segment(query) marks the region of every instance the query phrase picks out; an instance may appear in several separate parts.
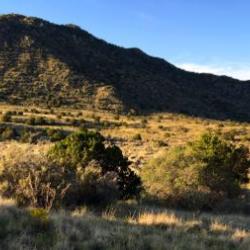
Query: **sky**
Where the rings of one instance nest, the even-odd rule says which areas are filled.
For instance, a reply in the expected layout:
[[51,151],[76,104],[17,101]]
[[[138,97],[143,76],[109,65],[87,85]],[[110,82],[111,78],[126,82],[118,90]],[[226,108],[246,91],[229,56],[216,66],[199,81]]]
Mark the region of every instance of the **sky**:
[[107,41],[125,47],[137,47],[150,55],[160,57],[184,69],[197,72],[204,72],[227,75],[244,80],[250,79],[250,14],[250,0],[244,0],[0,0],[0,14],[15,13],[39,17],[60,24],[75,24],[88,31],[94,35]]

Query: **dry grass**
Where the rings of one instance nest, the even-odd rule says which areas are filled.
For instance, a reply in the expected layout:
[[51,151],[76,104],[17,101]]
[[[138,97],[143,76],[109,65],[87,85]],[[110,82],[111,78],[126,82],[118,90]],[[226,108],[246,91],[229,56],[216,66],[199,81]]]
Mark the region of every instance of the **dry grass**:
[[[196,249],[203,250],[207,249],[222,250],[238,249],[243,250],[250,250],[250,218],[239,215],[216,215],[181,212],[153,207],[140,206],[136,204],[132,205],[123,204],[104,211],[94,212],[84,208],[72,212],[66,211],[60,211],[52,213],[49,218],[55,228],[55,241],[43,244],[47,235],[43,230],[37,232],[34,228],[30,230],[29,219],[24,220],[26,211],[17,209],[13,200],[0,199],[0,249],[26,249],[112,249],[146,249]],[[146,117],[137,117],[117,116],[107,113],[102,113],[84,110],[79,115],[79,110],[67,109],[54,109],[53,113],[45,109],[38,109],[39,114],[32,113],[31,109],[36,107],[20,107],[5,105],[1,105],[0,109],[3,113],[8,110],[22,111],[26,109],[22,118],[26,119],[31,116],[42,116],[64,122],[68,119],[83,119],[90,124],[90,129],[97,129],[96,117],[100,117],[100,121],[118,124],[117,126],[98,127],[101,133],[120,146],[124,152],[134,162],[134,166],[141,167],[149,159],[170,147],[183,144],[196,137],[207,129],[220,129],[225,132],[234,129],[246,132],[242,135],[237,135],[237,141],[250,147],[250,124],[242,124],[228,121],[221,122],[170,114],[157,114]],[[28,149],[36,153],[46,152],[51,145],[50,143],[30,144],[9,141],[0,143],[0,170],[2,159],[13,158],[18,154],[24,155]],[[37,126],[58,128],[76,131],[77,127],[66,124],[61,126]],[[141,140],[134,139],[137,134],[141,135]],[[57,116],[63,114],[61,118]],[[247,185],[245,189],[250,189]]]
[[9,161],[17,159],[21,159],[27,155],[27,153],[32,153],[35,155],[45,154],[48,150],[52,144],[48,143],[44,144],[44,143],[35,144],[21,143],[13,141],[8,141],[6,142],[1,142],[0,145],[0,170],[2,169],[2,165],[4,161]]
[[[131,160],[135,162],[135,165],[140,167],[153,156],[164,151],[167,147],[171,147],[184,144],[189,141],[195,138],[208,129],[219,129],[223,132],[234,130],[240,131],[242,134],[236,136],[237,141],[246,145],[250,148],[250,123],[241,123],[229,121],[204,120],[204,119],[190,117],[182,115],[176,115],[168,113],[154,114],[146,117],[134,116],[119,116],[103,112],[84,110],[64,109],[60,108],[51,110],[32,107],[25,107],[4,105],[0,105],[0,111],[4,112],[9,111],[22,111],[26,110],[22,118],[26,119],[31,116],[42,116],[60,123],[62,125],[46,126],[36,126],[38,127],[67,129],[73,131],[79,128],[66,123],[67,119],[71,121],[75,119],[76,120],[84,119],[89,129],[98,129],[105,137],[111,137],[113,141],[121,147],[124,152]],[[109,126],[98,126],[98,121],[109,124]],[[142,140],[134,140],[135,135],[141,134]],[[33,112],[38,110],[38,114]]]
[[[49,221],[53,227],[50,227],[50,236],[54,234],[53,241],[42,242],[39,240],[47,235],[43,228],[37,227],[34,232],[27,232],[29,226],[24,223],[33,223],[32,218],[26,221],[20,217],[22,212],[25,218],[24,211],[18,212],[18,208],[7,207],[4,202],[0,208],[0,219],[4,216],[8,219],[4,223],[8,224],[9,237],[5,234],[3,226],[0,232],[0,236],[3,244],[7,244],[7,249],[56,249],[60,250],[77,249],[117,249],[121,250],[126,249],[138,250],[151,249],[196,249],[203,250],[207,249],[222,250],[238,249],[243,250],[248,250],[250,247],[250,218],[237,215],[220,215],[200,214],[162,209],[151,207],[134,206],[124,211],[120,215],[115,207],[101,213],[98,212],[94,213],[85,208],[80,210],[71,212],[67,211],[58,211],[50,214]],[[27,233],[29,234],[29,240],[27,240]],[[19,217],[14,216],[19,213]],[[15,237],[11,237],[12,232]]]

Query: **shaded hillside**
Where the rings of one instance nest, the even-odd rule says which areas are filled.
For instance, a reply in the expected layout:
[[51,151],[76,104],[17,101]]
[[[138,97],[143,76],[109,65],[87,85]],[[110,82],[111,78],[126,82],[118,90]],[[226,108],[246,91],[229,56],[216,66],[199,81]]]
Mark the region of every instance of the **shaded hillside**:
[[179,69],[163,60],[149,56],[138,49],[126,49],[112,45],[102,40],[98,39],[74,25],[55,25],[40,19],[27,17],[19,15],[5,15],[0,17],[0,100],[18,104],[26,103],[54,106],[71,105],[75,107],[95,108],[121,112],[133,110],[141,112],[164,111],[189,114],[197,116],[220,119],[230,119],[250,121],[250,82],[243,82],[227,77],[221,77],[208,74],[199,74],[187,72]]

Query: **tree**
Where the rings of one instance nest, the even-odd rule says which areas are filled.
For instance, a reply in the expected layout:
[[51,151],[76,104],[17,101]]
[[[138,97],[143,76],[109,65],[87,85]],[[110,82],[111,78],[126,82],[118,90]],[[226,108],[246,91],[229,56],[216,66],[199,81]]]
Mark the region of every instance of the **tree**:
[[130,163],[126,157],[124,157],[122,152],[119,147],[113,145],[109,146],[105,146],[104,141],[104,137],[100,133],[87,131],[88,130],[82,130],[82,131],[74,133],[70,135],[62,141],[57,143],[49,152],[49,156],[73,167],[74,168],[80,168],[84,169],[93,161],[97,162],[100,167],[103,176],[109,173],[113,172],[117,174],[117,182],[119,187],[120,193],[120,197],[124,199],[140,195],[139,194],[141,189],[141,181],[134,171],[129,167]]

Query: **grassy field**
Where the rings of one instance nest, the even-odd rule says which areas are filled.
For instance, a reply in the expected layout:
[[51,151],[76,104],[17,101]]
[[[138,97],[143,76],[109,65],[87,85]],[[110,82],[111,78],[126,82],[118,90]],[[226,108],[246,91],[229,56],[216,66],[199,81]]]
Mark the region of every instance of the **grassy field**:
[[149,159],[167,148],[183,144],[195,138],[208,129],[220,130],[221,132],[235,135],[235,140],[249,147],[250,148],[250,123],[240,123],[232,121],[220,121],[197,118],[181,115],[167,113],[157,114],[153,114],[149,116],[132,116],[114,115],[107,113],[90,111],[86,110],[82,111],[70,109],[41,109],[34,107],[26,107],[3,105],[2,103],[0,110],[3,113],[7,111],[23,111],[22,116],[18,115],[13,115],[13,124],[18,125],[26,124],[30,117],[43,117],[51,121],[52,125],[37,125],[36,128],[51,128],[72,131],[79,129],[79,127],[86,127],[86,128],[100,131],[107,139],[121,147],[125,155],[140,167]]
[[[119,203],[103,210],[97,209],[81,208],[75,211],[54,211],[49,214],[34,214],[30,208],[26,210],[17,208],[12,200],[0,199],[0,249],[144,249],[216,249],[220,250],[237,249],[245,250],[250,249],[250,217],[246,215],[236,212],[227,215],[223,209],[218,213],[213,214],[172,210],[153,204],[149,205],[137,203],[133,201],[126,203]],[[143,165],[149,160],[169,148],[184,144],[209,129],[219,130],[229,138],[250,148],[250,124],[230,121],[216,121],[165,113],[146,116],[132,116],[114,115],[107,113],[67,109],[43,109],[32,107],[11,106],[2,104],[0,110],[4,115],[8,110],[12,112],[11,121],[3,122],[1,125],[38,130],[57,129],[69,132],[83,127],[93,130],[98,130],[104,135],[108,143],[114,143],[121,147],[124,153],[133,163],[133,167],[143,172]],[[36,144],[10,140],[0,142],[0,158],[9,157],[17,151],[29,149],[39,152],[45,152],[51,147],[52,143],[43,138]],[[31,119],[42,117],[47,121],[42,124],[34,124]],[[250,185],[246,185],[244,195],[249,196]],[[250,197],[245,198],[244,202],[250,203]]]
[[136,250],[153,249],[195,249],[199,250],[208,249],[224,250],[237,249],[248,250],[250,246],[250,218],[239,215],[214,215],[203,213],[198,213],[184,212],[130,204],[119,204],[104,211],[89,211],[85,208],[73,212],[65,211],[59,211],[51,213],[47,218],[35,214],[28,210],[22,210],[12,207],[11,201],[1,201],[0,215],[1,229],[1,249],[75,249],[132,249]]

